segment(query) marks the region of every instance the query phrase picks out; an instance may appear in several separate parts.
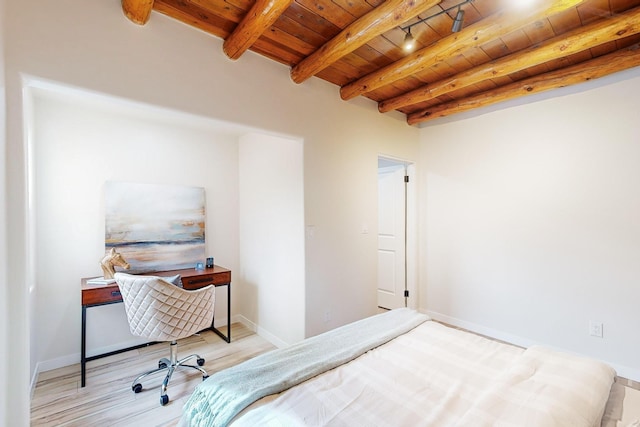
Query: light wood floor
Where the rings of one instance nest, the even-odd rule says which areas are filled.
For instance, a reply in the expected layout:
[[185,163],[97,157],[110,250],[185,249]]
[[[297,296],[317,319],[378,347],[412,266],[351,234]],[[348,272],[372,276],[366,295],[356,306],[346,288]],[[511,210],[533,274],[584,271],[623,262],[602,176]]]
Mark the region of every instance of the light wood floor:
[[[160,358],[169,356],[169,344],[158,344],[93,361],[87,364],[86,387],[80,388],[80,364],[40,373],[31,404],[31,426],[175,426],[180,418],[183,406],[197,384],[202,381],[201,373],[188,368],[174,372],[167,391],[170,401],[166,406],[160,406],[160,385],[165,376],[160,374],[143,379],[143,391],[137,395],[131,391],[131,381],[139,374],[156,367]],[[206,360],[203,367],[210,375],[222,369],[236,364],[273,348],[271,344],[238,323],[232,325],[232,342],[228,344],[211,331],[179,341],[178,346],[178,359],[196,352]]]

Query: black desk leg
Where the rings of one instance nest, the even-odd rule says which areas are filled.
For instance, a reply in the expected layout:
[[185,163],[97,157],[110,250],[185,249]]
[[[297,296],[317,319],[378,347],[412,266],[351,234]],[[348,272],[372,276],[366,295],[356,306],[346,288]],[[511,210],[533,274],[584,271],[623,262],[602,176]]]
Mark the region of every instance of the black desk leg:
[[81,353],[81,387],[85,387],[86,377],[86,306],[82,304],[82,322]]
[[[212,322],[211,330],[219,336],[229,344],[231,340],[231,320],[230,322],[231,317],[230,313],[231,305],[231,283],[226,284],[227,288],[227,334],[226,336],[216,328],[214,324],[215,322],[215,313],[214,318]],[[219,285],[222,286],[224,285]]]
[[227,343],[230,343],[231,339],[231,317],[230,313],[231,309],[231,284],[229,284],[227,288],[228,289],[227,314]]

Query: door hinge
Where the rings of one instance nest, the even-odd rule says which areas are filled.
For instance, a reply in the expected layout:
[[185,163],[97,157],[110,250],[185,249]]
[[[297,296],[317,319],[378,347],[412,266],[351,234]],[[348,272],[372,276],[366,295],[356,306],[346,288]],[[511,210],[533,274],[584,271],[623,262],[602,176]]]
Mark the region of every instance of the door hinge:
[[404,176],[404,181],[405,183],[409,183],[409,176],[407,175]]
[[404,297],[407,298],[409,297],[409,292],[410,291],[406,290],[404,292]]

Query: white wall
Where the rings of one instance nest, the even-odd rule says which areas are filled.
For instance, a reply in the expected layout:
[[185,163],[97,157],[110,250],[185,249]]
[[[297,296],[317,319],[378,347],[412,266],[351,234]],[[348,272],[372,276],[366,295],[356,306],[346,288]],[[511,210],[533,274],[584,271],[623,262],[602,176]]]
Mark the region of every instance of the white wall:
[[[11,184],[7,191],[12,201],[7,213],[10,226],[9,244],[14,252],[8,274],[13,285],[10,300],[14,309],[9,320],[17,325],[12,333],[12,353],[29,353],[28,294],[28,269],[26,259],[25,161],[22,108],[22,75],[28,75],[115,96],[248,126],[280,135],[291,135],[304,141],[304,163],[305,225],[315,227],[313,237],[305,240],[305,335],[312,335],[347,322],[375,313],[376,254],[377,190],[376,177],[377,155],[381,154],[417,161],[418,131],[392,115],[379,115],[375,103],[364,100],[340,102],[338,88],[314,78],[299,86],[290,81],[288,68],[250,53],[235,61],[227,60],[222,51],[221,41],[154,12],[147,27],[139,27],[126,20],[116,0],[63,0],[55,2],[25,0],[8,3],[6,12],[7,42],[6,48],[8,113],[7,172]],[[14,362],[13,393],[16,404],[11,409],[22,416],[28,408],[29,365],[20,360]],[[78,295],[50,308],[57,319],[72,319],[75,315],[64,313],[78,302]],[[325,323],[321,315],[326,307],[332,307],[333,317]],[[243,301],[235,301],[233,314],[243,315]],[[362,223],[368,223],[371,234],[360,234]],[[79,328],[68,341],[79,342]],[[38,283],[37,292],[43,292],[48,283]],[[83,147],[73,146],[70,155]]]
[[[29,345],[30,337],[28,284],[26,282],[26,251],[25,206],[26,192],[24,171],[25,157],[21,126],[11,125],[21,114],[21,102],[13,103],[12,87],[19,86],[19,75],[12,76],[9,55],[11,35],[9,12],[10,6],[8,2],[3,2],[1,15],[3,48],[3,111],[3,138],[6,134],[6,145],[2,143],[3,185],[3,230],[7,234],[0,241],[6,251],[0,257],[3,264],[1,280],[4,286],[5,308],[3,312],[3,326],[6,334],[3,349],[4,355],[2,363],[7,363],[3,385],[6,389],[3,404],[2,422],[6,421],[6,425],[24,426],[28,425],[29,406],[29,388],[30,372],[29,368],[30,360]],[[16,353],[26,356],[16,358]],[[18,144],[11,143],[18,140]]]
[[[423,235],[421,246],[421,307],[444,320],[524,344],[537,342],[598,358],[614,364],[620,375],[640,380],[640,342],[637,337],[640,320],[640,220],[640,135],[637,124],[640,98],[630,95],[640,93],[640,79],[637,72],[632,71],[622,75],[627,81],[615,82],[622,76],[615,76],[592,90],[493,112],[473,118],[421,129]],[[590,320],[604,322],[604,339],[589,337],[588,328]]]
[[242,283],[238,296],[243,303],[244,315],[259,325],[258,330],[262,335],[268,335],[273,342],[280,345],[296,343],[305,337],[305,298],[303,163],[303,141],[251,133],[240,137],[239,154],[239,176],[240,198],[239,203],[240,255],[240,266],[239,275]]
[[[2,173],[0,173],[0,342],[8,343],[8,330],[11,318],[8,308],[7,258],[6,209],[7,200],[6,195],[6,173],[4,168],[6,156],[6,112],[4,48],[5,40],[5,0],[0,0],[0,161]],[[12,392],[9,381],[3,381],[0,387],[0,425],[10,425],[12,420],[8,407],[10,403],[8,399]],[[0,378],[9,379],[9,368],[11,364],[11,350],[9,346],[3,345],[0,351]]]

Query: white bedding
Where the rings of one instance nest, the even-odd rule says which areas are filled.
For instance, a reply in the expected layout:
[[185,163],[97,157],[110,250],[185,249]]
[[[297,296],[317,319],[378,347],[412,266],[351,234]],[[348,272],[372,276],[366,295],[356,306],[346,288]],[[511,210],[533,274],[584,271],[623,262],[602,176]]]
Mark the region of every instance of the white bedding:
[[351,361],[277,395],[261,399],[236,417],[232,427],[261,426],[377,426],[381,427],[416,426],[563,426],[599,426],[615,373],[611,368],[600,362],[536,347],[525,350],[444,326],[432,321],[427,321],[411,331]]

